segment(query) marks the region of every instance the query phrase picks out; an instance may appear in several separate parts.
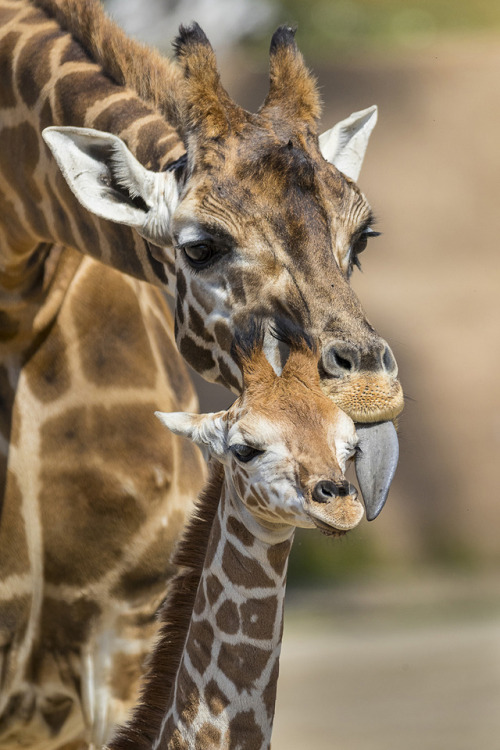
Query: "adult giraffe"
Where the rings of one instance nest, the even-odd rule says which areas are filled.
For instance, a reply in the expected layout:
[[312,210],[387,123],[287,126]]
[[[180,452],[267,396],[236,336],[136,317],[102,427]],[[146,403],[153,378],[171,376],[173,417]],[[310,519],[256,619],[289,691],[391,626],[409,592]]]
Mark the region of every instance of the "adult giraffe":
[[[253,315],[271,321],[277,313],[300,322],[322,350],[320,373],[325,390],[359,423],[392,420],[403,407],[393,354],[367,322],[347,278],[370,232],[371,211],[355,184],[321,157],[317,138],[318,96],[289,30],[281,28],[272,39],[270,94],[256,116],[237,108],[221,87],[211,47],[198,26],[182,31],[177,43],[178,64],[171,63],[128,40],[103,14],[96,2],[0,0],[0,229],[1,257],[0,473],[3,489],[0,534],[0,736],[3,746],[36,743],[48,749],[81,739],[101,745],[135,699],[142,661],[156,630],[154,615],[170,570],[166,560],[204,475],[199,455],[162,433],[152,416],[153,409],[193,409],[195,401],[187,375],[173,344],[173,325],[160,289],[176,294],[175,335],[180,352],[205,377],[239,389],[239,371],[231,356],[232,335]],[[371,111],[336,128],[324,141],[324,153],[355,178],[373,121]],[[382,480],[371,488],[361,471],[368,513],[376,515],[392,472],[391,450],[380,450]],[[388,421],[382,429],[391,448],[394,434]],[[41,136],[45,128],[46,137],[68,184]],[[366,444],[365,466],[373,454]]]

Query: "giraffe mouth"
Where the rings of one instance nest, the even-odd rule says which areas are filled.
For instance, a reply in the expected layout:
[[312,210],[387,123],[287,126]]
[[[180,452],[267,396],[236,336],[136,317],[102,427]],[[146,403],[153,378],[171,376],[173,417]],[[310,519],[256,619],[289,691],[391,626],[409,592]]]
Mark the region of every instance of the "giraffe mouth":
[[319,519],[311,516],[313,522],[320,532],[324,535],[332,538],[345,536],[349,531],[335,528],[325,523]]
[[343,536],[350,530],[356,527],[364,516],[364,508],[362,503],[358,500],[357,493],[335,498],[328,502],[316,502],[313,498],[309,502],[309,506],[307,510],[309,518],[322,533],[332,536]]

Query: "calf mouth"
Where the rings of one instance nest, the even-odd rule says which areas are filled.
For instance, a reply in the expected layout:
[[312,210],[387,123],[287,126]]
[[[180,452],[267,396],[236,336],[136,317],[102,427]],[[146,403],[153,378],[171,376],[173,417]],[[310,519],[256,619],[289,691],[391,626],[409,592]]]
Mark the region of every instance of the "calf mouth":
[[360,522],[364,515],[364,509],[363,505],[358,498],[357,493],[354,492],[348,495],[335,497],[330,502],[318,502],[311,498],[308,504],[308,514],[311,520],[318,529],[324,534],[331,536],[343,536],[349,531],[357,526]]
[[310,516],[312,520],[316,527],[322,534],[331,538],[344,537],[349,531],[335,528],[317,518]]

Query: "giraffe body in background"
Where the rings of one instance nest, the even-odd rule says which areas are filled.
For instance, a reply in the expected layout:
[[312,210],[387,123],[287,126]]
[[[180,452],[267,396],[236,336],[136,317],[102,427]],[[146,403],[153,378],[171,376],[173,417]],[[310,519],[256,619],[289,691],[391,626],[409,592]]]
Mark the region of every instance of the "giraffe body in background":
[[258,338],[239,349],[244,383],[242,394],[228,411],[210,415],[158,414],[167,427],[206,448],[215,461],[211,479],[175,556],[182,571],[174,581],[162,616],[164,626],[150,663],[142,705],[135,712],[134,720],[110,743],[110,750],[162,748],[223,748],[234,747],[263,750],[269,747],[273,722],[281,643],[287,565],[295,527],[318,527],[325,533],[337,536],[358,525],[364,512],[355,490],[344,478],[345,463],[356,449],[357,439],[353,422],[321,392],[315,354],[297,336],[281,376],[276,375],[264,356]]
[[[344,175],[322,157],[317,133],[318,97],[289,31],[281,28],[272,40],[270,92],[260,113],[252,116],[231,102],[221,87],[211,47],[198,26],[180,32],[175,64],[126,38],[91,0],[0,0],[0,745],[5,748],[36,744],[45,750],[76,742],[102,744],[134,703],[146,653],[157,630],[155,614],[171,570],[169,554],[205,476],[203,461],[192,446],[166,433],[152,416],[154,408],[195,410],[197,401],[177,348],[201,375],[238,391],[242,381],[230,351],[233,335],[252,316],[269,323],[278,315],[301,322],[320,347],[322,386],[357,422],[393,420],[403,405],[396,365],[387,344],[371,329],[348,283],[349,273],[370,234],[371,209],[354,182],[375,115],[372,109],[333,129],[320,145],[324,153],[343,168]],[[268,355],[279,369],[279,351],[268,336]],[[162,292],[176,296],[173,321]]]

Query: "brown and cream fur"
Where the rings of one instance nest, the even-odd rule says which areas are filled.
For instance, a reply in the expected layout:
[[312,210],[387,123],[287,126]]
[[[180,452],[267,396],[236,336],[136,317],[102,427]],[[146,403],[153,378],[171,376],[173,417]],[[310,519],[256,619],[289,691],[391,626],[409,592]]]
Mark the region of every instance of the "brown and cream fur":
[[[297,340],[280,378],[273,372],[258,344],[246,350],[240,359],[244,375],[244,392],[227,412],[209,415],[159,414],[161,420],[176,433],[188,437],[207,449],[213,458],[211,477],[174,558],[181,571],[174,580],[162,613],[162,630],[151,660],[141,704],[135,711],[133,721],[110,743],[110,750],[165,748],[240,748],[262,750],[269,747],[274,714],[282,631],[287,562],[296,526],[318,527],[330,535],[341,534],[357,525],[364,513],[353,487],[343,477],[344,466],[357,445],[353,422],[320,391],[316,357],[304,344],[297,348]],[[240,459],[238,451],[260,446],[253,457]]]
[[[255,116],[243,111],[223,93],[210,44],[196,27],[182,31],[177,44],[178,63],[171,62],[125,37],[94,2],[75,0],[0,0],[0,744],[6,748],[35,744],[47,750],[75,742],[102,744],[134,703],[144,659],[156,630],[155,612],[172,569],[167,559],[205,475],[202,460],[194,449],[163,432],[152,416],[153,408],[196,409],[196,399],[177,348],[203,376],[238,390],[242,381],[231,351],[232,336],[252,315],[270,322],[277,314],[300,321],[320,346],[322,385],[354,419],[369,421],[391,419],[402,409],[401,392],[391,351],[369,325],[347,280],[370,214],[368,204],[356,185],[324,160],[318,150],[316,89],[288,30],[278,31],[271,51],[271,88],[263,109]],[[70,189],[41,133],[54,126],[89,128],[118,137],[88,149],[100,163],[94,195],[104,194],[136,215],[155,213],[123,172],[127,153],[153,175],[168,182],[178,201],[162,231],[146,237],[131,226],[88,212]],[[187,259],[201,231],[215,250],[215,263],[199,271]],[[161,292],[176,295],[174,322]],[[287,95],[289,79],[297,84]]]

